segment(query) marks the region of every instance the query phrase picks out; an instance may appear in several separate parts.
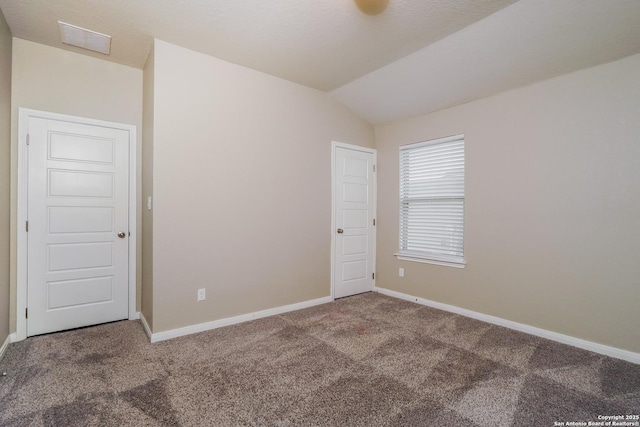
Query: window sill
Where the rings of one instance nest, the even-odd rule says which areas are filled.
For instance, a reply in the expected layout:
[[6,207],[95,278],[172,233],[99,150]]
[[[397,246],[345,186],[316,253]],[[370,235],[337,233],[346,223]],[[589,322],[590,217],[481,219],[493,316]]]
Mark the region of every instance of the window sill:
[[412,255],[408,254],[396,253],[395,255],[399,261],[400,260],[415,262],[430,264],[445,266],[457,268],[465,268],[466,264],[464,260],[460,261],[441,258]]

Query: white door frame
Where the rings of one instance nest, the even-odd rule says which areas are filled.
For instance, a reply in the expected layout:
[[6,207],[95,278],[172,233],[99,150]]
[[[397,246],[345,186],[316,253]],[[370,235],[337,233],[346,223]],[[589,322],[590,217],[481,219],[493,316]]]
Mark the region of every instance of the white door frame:
[[123,124],[23,108],[19,108],[18,159],[17,230],[17,284],[16,307],[16,341],[22,340],[27,337],[27,321],[26,317],[27,297],[28,254],[26,224],[28,217],[28,160],[27,139],[29,118],[41,118],[118,129],[129,132],[129,209],[128,218],[130,235],[128,239],[128,300],[128,315],[131,320],[139,318],[136,309],[136,238],[137,234],[136,213],[136,163],[137,143],[136,126]]
[[[335,154],[337,148],[341,148],[364,152],[373,154],[374,158],[374,164],[377,168],[377,150],[361,146],[332,141],[331,154],[331,201],[332,199],[331,225],[331,299],[335,301],[335,281],[334,277],[335,267],[335,247],[336,243],[335,210],[336,203],[335,196]],[[377,224],[374,229],[373,238],[373,268],[374,276],[372,286],[372,292],[376,287],[375,275],[376,269],[376,254]],[[377,172],[373,176],[373,194],[374,216],[377,222]]]

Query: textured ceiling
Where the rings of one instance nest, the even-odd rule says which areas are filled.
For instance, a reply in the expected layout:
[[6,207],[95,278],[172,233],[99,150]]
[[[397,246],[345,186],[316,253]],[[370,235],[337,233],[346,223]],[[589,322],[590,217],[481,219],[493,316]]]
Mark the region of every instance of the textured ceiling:
[[[156,38],[305,85],[326,91],[371,123],[380,124],[439,110],[566,73],[640,53],[640,0],[390,0],[388,9],[379,16],[363,15],[351,0],[0,0],[0,7],[14,36],[25,39],[141,68]],[[112,55],[106,56],[61,44],[57,20],[112,35]]]
[[380,124],[433,112],[553,77],[640,53],[640,0],[522,0],[435,43],[333,91],[332,95],[371,123]]
[[[440,39],[510,4],[516,0],[390,0],[388,9],[379,16],[367,16],[360,12],[352,0],[43,0],[0,0],[0,6],[14,37],[93,55],[142,69],[154,37],[162,40],[322,90],[334,89]],[[85,52],[61,43],[57,24],[58,20],[113,36],[111,57]]]

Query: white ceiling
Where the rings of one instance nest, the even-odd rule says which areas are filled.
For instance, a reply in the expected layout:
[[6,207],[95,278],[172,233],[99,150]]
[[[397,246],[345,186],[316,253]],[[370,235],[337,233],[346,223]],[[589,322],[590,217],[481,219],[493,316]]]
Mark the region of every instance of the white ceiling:
[[381,124],[404,118],[429,113],[570,72],[640,53],[640,0],[522,0],[506,8],[412,54],[332,91],[332,95],[371,123]]
[[40,43],[94,55],[60,43],[58,20],[112,36],[112,54],[106,59],[141,69],[155,38],[325,91],[334,89],[444,37],[510,4],[516,0],[391,0],[386,11],[379,16],[367,16],[360,11],[352,0],[61,0],[0,0],[0,7],[14,36]]
[[[132,66],[142,68],[155,38],[201,52],[330,93],[357,113],[374,124],[386,123],[397,119],[431,112],[551,77],[640,52],[640,0],[447,0],[390,0],[387,11],[375,17],[363,15],[350,0],[1,0],[0,7],[14,36]],[[60,43],[57,20],[112,35],[112,53],[109,57]]]

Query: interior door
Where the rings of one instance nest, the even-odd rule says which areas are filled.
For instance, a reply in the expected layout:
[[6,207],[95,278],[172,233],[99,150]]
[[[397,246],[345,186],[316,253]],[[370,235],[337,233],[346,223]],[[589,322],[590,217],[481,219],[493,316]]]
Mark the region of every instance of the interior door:
[[35,335],[128,318],[128,241],[129,133],[124,130],[65,121],[30,117],[28,123],[28,190],[27,257],[28,267],[27,290],[27,336]]
[[340,298],[373,290],[374,279],[375,211],[374,189],[375,175],[375,153],[336,146],[334,152],[334,222],[335,226],[334,253],[334,298]]

